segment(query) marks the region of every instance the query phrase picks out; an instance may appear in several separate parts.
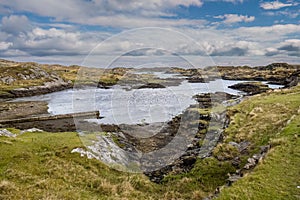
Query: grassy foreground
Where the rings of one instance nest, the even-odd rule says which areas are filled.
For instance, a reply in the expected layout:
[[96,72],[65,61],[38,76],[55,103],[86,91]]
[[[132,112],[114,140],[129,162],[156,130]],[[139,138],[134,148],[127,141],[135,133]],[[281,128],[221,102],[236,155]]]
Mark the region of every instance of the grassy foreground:
[[267,156],[267,158],[257,166],[251,174],[233,184],[233,186],[225,189],[221,192],[219,199],[247,199],[260,200],[273,199],[280,200],[278,199],[287,200],[300,199],[300,188],[296,188],[300,185],[300,143],[299,135],[300,137],[300,115],[296,115],[298,116],[281,132],[273,140],[273,145],[278,145],[271,150]]
[[[142,174],[129,174],[113,170],[96,160],[90,160],[77,154],[70,154],[71,150],[77,147],[82,147],[82,142],[76,133],[25,133],[15,138],[0,137],[0,199],[201,199],[213,193],[217,187],[225,184],[229,173],[233,173],[235,169],[231,163],[230,158],[234,156],[241,156],[242,161],[247,159],[241,155],[229,145],[230,140],[237,142],[246,140],[251,142],[250,149],[248,157],[255,153],[260,145],[271,144],[272,148],[265,159],[248,175],[235,183],[230,187],[221,191],[219,199],[299,199],[300,188],[298,189],[300,173],[299,169],[300,153],[299,149],[300,117],[299,109],[300,105],[300,86],[294,88],[251,97],[240,104],[229,109],[232,117],[231,122],[225,134],[225,141],[214,149],[214,157],[198,160],[195,166],[189,173],[178,175],[168,175],[162,184],[155,184],[151,182]],[[19,130],[12,129],[12,131],[18,134]]]

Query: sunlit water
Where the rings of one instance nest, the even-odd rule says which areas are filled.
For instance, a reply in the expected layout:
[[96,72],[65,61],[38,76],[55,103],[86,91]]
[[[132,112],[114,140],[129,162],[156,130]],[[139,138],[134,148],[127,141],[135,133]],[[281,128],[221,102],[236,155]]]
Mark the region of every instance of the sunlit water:
[[[48,102],[49,112],[54,115],[78,112],[94,111],[98,110],[100,111],[100,115],[105,117],[97,122],[107,124],[130,124],[160,122],[165,122],[169,120],[174,116],[179,114],[196,101],[191,97],[196,94],[203,93],[225,92],[231,94],[239,94],[239,91],[228,88],[228,86],[245,81],[239,81],[223,80],[219,79],[208,83],[190,83],[184,80],[180,85],[163,88],[150,89],[152,88],[126,90],[120,86],[115,86],[109,89],[93,88],[78,89],[76,90],[71,89],[43,95],[16,99],[15,101],[44,101]],[[269,85],[270,88],[278,88],[281,86],[275,85]],[[166,75],[164,76],[171,77],[170,75]]]

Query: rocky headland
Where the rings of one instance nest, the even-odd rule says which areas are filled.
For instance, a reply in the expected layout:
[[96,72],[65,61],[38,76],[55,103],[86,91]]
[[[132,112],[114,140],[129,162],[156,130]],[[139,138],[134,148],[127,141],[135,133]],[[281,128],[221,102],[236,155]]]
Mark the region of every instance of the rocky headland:
[[185,79],[192,83],[197,82],[206,82],[218,79],[256,81],[267,81],[274,84],[279,84],[288,87],[295,86],[299,82],[300,72],[300,65],[291,65],[284,63],[275,63],[265,66],[252,67],[246,66],[217,66],[194,69],[186,69],[178,68],[166,69],[164,73],[178,73],[183,76],[180,78],[162,78],[147,74],[135,74],[135,69],[125,68],[117,68],[109,69],[93,68],[74,66],[51,65],[28,62],[16,62],[4,60],[0,60],[0,95],[1,99],[38,95],[62,90],[74,87],[79,88],[90,86],[104,88],[109,88],[115,84],[126,86],[130,88],[159,88],[179,85]]
[[271,83],[276,84],[290,86],[297,84],[297,81],[299,81],[299,77],[300,65],[292,65],[285,63],[275,63],[265,66],[258,66],[254,67],[246,66],[215,66],[205,67],[202,69],[190,69],[174,68],[169,72],[175,73],[179,73],[187,77],[190,82],[207,82],[216,79],[221,78],[225,80],[235,80],[258,81],[267,81]]

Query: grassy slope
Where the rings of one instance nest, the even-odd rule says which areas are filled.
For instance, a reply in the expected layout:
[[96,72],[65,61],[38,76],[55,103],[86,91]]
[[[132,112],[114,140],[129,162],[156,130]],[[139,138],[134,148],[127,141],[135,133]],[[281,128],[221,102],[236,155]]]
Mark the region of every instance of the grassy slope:
[[291,89],[286,89],[270,93],[266,93],[252,97],[229,109],[229,112],[231,116],[231,122],[225,133],[225,139],[223,143],[218,145],[214,150],[215,157],[220,157],[226,159],[230,159],[239,155],[244,162],[249,156],[240,155],[233,151],[233,147],[228,143],[232,141],[237,142],[246,141],[250,142],[249,152],[250,156],[259,152],[261,146],[269,144],[271,139],[275,137],[281,129],[285,127],[290,118],[294,115],[296,115],[300,106],[300,85]]
[[258,165],[253,172],[244,178],[234,183],[232,187],[224,189],[218,199],[251,199],[255,200],[280,199],[284,200],[285,199],[293,200],[300,199],[300,189],[296,189],[300,184],[300,169],[299,165],[300,161],[300,141],[299,137],[300,131],[300,115],[298,115],[292,123],[287,126],[273,141],[279,145],[274,147],[268,154],[266,159]]
[[[164,183],[160,185],[152,184],[145,176],[138,174],[127,174],[113,170],[95,160],[89,160],[78,155],[70,153],[73,148],[83,146],[76,133],[26,133],[15,138],[0,137],[0,199],[200,199],[214,191],[216,187],[224,184],[229,173],[235,170],[229,161],[220,161],[214,158],[209,158],[202,160],[198,160],[194,168],[191,172],[181,175],[171,175],[166,178]],[[295,189],[299,179],[299,170],[296,165],[299,161],[299,150],[295,147],[299,146],[299,139],[293,135],[299,134],[299,115],[297,111],[300,105],[300,86],[291,90],[255,96],[230,109],[230,112],[235,113],[231,123],[226,133],[225,146],[230,141],[250,140],[252,144],[252,154],[257,150],[257,146],[266,144],[270,142],[277,146],[273,148],[263,163],[258,166],[254,172],[221,193],[221,198],[226,199],[234,198],[239,199],[277,199],[281,197],[294,198],[299,189]],[[293,115],[298,115],[295,119],[286,129],[281,132],[281,128],[285,127],[288,120]],[[223,154],[222,150],[217,152]],[[268,193],[273,196],[266,196]],[[229,148],[220,148],[225,150]]]
[[251,199],[255,200],[264,199],[300,199],[300,190],[296,188],[300,183],[300,170],[299,166],[300,160],[299,138],[300,130],[300,88],[299,86],[289,90],[285,90],[270,94],[266,94],[254,97],[231,109],[232,112],[236,112],[229,127],[226,131],[227,135],[224,145],[229,141],[237,141],[246,140],[251,141],[252,154],[257,152],[257,147],[268,143],[274,146],[268,154],[265,160],[259,164],[255,170],[244,178],[233,184],[233,187],[227,188],[221,192],[219,199]]
[[143,176],[123,173],[110,169],[96,160],[90,160],[83,158],[78,154],[70,154],[71,150],[82,145],[79,137],[74,133],[26,133],[15,138],[1,138],[0,147],[1,151],[0,158],[0,199],[104,199],[133,198],[138,197],[142,199],[146,197],[147,193],[150,193],[155,186],[151,183]]

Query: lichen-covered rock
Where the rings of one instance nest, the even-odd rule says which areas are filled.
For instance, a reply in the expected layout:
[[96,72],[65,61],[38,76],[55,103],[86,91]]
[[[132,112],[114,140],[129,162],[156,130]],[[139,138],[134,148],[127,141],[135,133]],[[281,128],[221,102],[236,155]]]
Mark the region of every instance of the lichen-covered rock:
[[0,129],[0,136],[11,137],[15,137],[18,135],[14,134],[6,129],[2,129],[1,131]]
[[239,90],[244,92],[250,95],[253,95],[265,92],[271,89],[268,86],[268,85],[258,82],[244,82],[242,83],[238,83],[231,86],[229,86],[229,88]]

